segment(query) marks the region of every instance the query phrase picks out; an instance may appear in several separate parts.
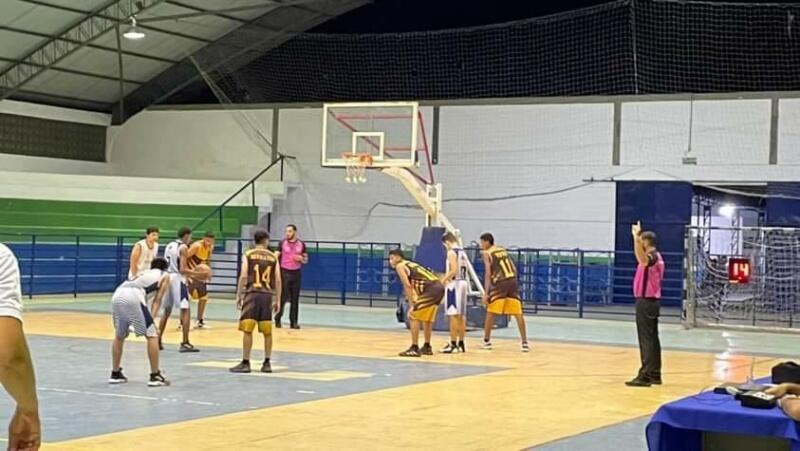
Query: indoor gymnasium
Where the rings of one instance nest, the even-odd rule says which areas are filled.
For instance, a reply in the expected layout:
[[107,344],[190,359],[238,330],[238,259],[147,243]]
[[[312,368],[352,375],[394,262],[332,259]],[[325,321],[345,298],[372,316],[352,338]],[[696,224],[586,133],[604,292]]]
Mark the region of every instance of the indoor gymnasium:
[[742,1],[602,0],[537,1],[423,0],[0,0],[0,384],[0,446],[14,451],[239,450],[368,450],[401,449],[480,450],[745,451],[800,450],[800,262],[800,3]]

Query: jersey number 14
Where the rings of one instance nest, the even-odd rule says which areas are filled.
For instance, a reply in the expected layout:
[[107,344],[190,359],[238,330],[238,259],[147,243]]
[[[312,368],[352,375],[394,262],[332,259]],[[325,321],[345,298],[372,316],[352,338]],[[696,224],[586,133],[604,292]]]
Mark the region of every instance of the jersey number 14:
[[253,288],[261,288],[265,286],[267,289],[271,289],[271,284],[270,284],[272,268],[271,266],[267,266],[263,273],[261,273],[260,265],[254,265],[253,270],[254,274],[253,284]]

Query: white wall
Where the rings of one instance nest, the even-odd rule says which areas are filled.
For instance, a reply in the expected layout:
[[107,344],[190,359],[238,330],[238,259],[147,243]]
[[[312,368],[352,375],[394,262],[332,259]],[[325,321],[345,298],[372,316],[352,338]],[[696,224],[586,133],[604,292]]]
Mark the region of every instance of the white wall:
[[271,150],[259,133],[271,140],[272,110],[246,110],[226,111],[145,111],[138,114],[121,126],[110,128],[108,136],[108,160],[114,174],[126,176],[160,177],[220,180],[247,180],[268,164],[271,157]]
[[[622,105],[621,166],[612,166],[613,140],[613,103],[441,107],[437,177],[444,185],[444,198],[465,198],[469,200],[445,203],[445,212],[469,241],[485,230],[494,232],[501,244],[558,248],[612,248],[615,195],[614,183],[585,183],[586,179],[724,181],[798,181],[800,174],[800,99],[785,99],[780,102],[779,165],[769,165],[770,100],[695,100],[691,129],[691,155],[698,158],[696,167],[680,163],[690,144],[689,101],[649,101],[627,102]],[[269,151],[257,133],[272,137],[271,109],[236,111],[144,111],[122,126],[109,128],[108,164],[71,162],[0,155],[0,170],[51,172],[190,179],[242,181],[250,177],[268,161]],[[296,222],[307,239],[417,242],[423,222],[422,211],[383,204],[414,205],[413,200],[395,180],[371,171],[367,185],[349,185],[344,182],[344,170],[320,168],[321,109],[284,108],[280,111],[279,150],[299,158],[286,170],[294,185],[286,200],[279,202],[272,221],[276,227]],[[430,143],[432,127],[432,108],[422,108]],[[476,199],[497,198],[489,203]],[[508,195],[522,198],[503,200]]]
[[[286,199],[277,203],[272,220],[274,229],[289,223],[297,224],[304,239],[390,242],[405,242],[412,243],[417,241],[425,219],[421,212],[416,210],[376,207],[371,215],[367,216],[368,211],[379,202],[412,204],[413,200],[400,185],[388,177],[375,172],[368,173],[369,181],[364,185],[351,185],[346,183],[344,169],[321,168],[321,109],[282,109],[280,118],[279,145],[282,152],[296,156],[298,160],[290,164],[288,173],[291,179],[296,181],[295,187],[290,189]],[[430,108],[422,108],[427,130],[430,134],[432,114]]]
[[[472,200],[445,203],[445,212],[469,241],[485,231],[492,231],[501,243],[517,246],[608,249],[614,246],[615,188],[613,183],[585,183],[586,179],[649,180],[675,180],[725,182],[799,180],[800,172],[800,101],[784,100],[781,105],[779,165],[769,165],[769,148],[771,111],[769,100],[695,100],[691,127],[691,155],[698,159],[696,167],[681,164],[689,146],[689,101],[655,101],[627,102],[622,105],[621,166],[612,166],[613,140],[613,103],[441,107],[437,179],[444,184],[444,198],[464,198]],[[370,172],[368,184],[352,186],[342,182],[342,172],[319,168],[320,110],[283,109],[280,118],[280,139],[282,151],[298,156],[298,188],[291,191],[287,202],[279,202],[272,224],[297,223],[308,239],[417,242],[422,224],[421,211],[374,205],[379,203],[412,204],[412,200],[394,179]],[[521,195],[526,197],[504,200],[499,198]],[[484,203],[474,199],[498,198]],[[429,109],[424,112],[427,121],[432,116]]]

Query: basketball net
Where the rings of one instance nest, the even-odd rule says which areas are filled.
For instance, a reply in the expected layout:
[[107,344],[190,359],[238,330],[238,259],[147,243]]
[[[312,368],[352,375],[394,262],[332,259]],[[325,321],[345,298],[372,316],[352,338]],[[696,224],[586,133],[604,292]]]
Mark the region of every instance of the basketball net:
[[366,174],[366,169],[373,165],[373,156],[368,153],[343,153],[342,157],[345,162],[345,167],[346,175],[345,180],[349,183],[364,183],[367,181]]

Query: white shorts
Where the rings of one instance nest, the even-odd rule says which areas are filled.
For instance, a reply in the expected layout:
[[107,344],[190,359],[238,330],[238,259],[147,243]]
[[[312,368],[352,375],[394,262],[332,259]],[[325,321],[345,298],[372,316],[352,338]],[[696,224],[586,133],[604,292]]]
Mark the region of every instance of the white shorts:
[[455,280],[450,282],[446,285],[445,298],[444,296],[445,314],[447,316],[462,316],[466,315],[466,310],[469,288],[468,282],[465,280]]
[[117,338],[123,339],[127,337],[131,328],[136,336],[157,337],[157,331],[152,317],[145,303],[145,295],[144,291],[138,288],[121,288],[116,290],[112,298],[112,303],[113,321]]
[[163,299],[162,303],[164,310],[172,310],[177,304],[180,309],[190,309],[189,293],[187,284],[184,278],[179,274],[170,273],[170,285],[168,290]]

